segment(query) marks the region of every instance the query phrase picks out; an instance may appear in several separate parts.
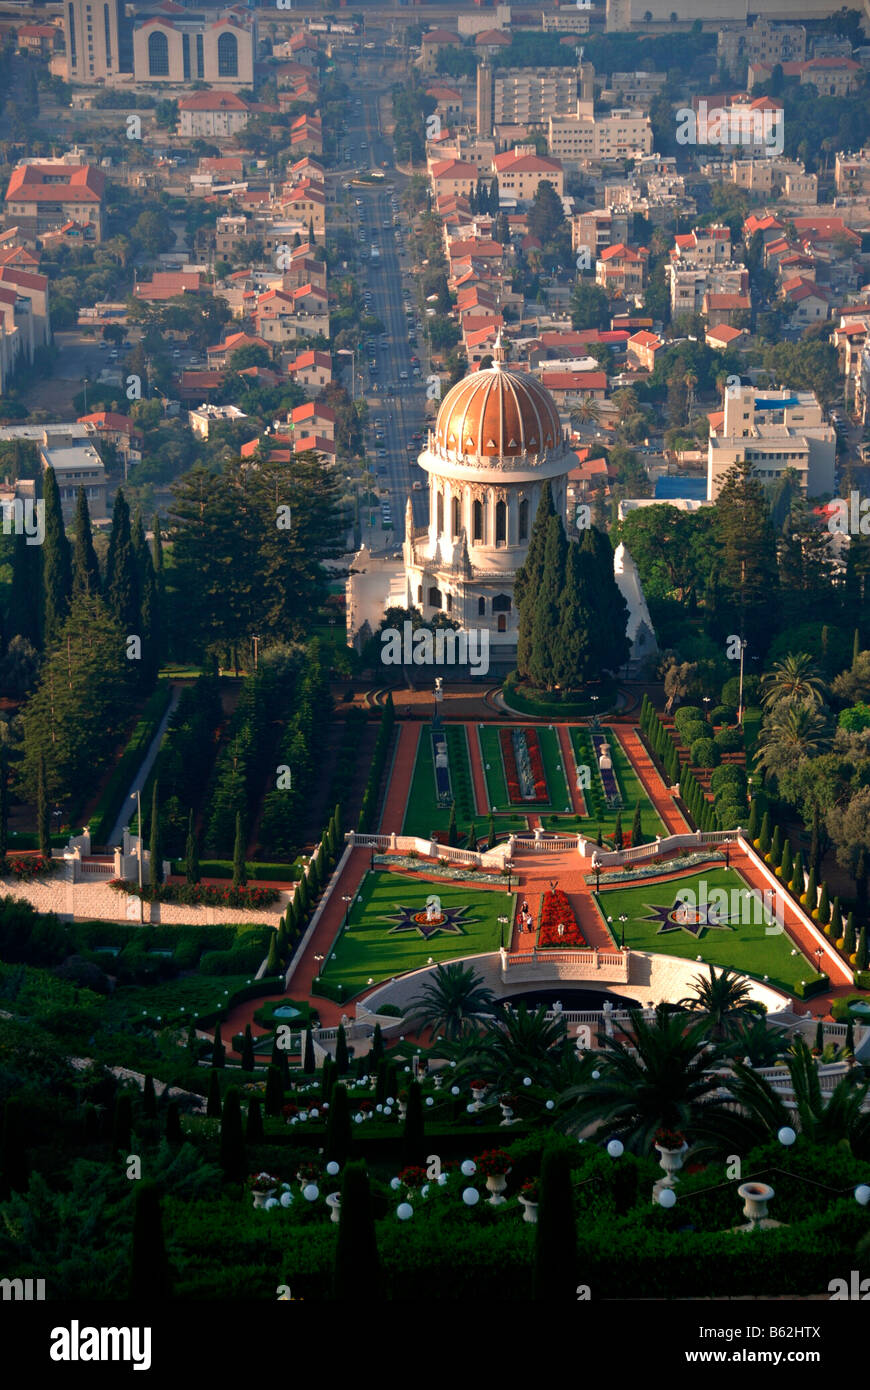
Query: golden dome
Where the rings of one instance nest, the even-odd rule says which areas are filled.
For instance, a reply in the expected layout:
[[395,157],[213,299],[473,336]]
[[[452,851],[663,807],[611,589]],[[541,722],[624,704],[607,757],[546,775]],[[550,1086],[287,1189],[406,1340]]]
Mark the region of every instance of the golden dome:
[[536,456],[561,446],[562,435],[558,412],[549,392],[530,374],[509,370],[497,361],[492,368],[476,372],[459,382],[448,392],[439,409],[434,430],[437,448],[447,453],[487,458]]

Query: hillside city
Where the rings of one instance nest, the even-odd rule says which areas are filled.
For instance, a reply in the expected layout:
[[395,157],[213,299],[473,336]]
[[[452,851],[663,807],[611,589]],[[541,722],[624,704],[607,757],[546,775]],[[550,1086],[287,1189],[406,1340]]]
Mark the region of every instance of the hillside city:
[[[870,12],[812,0],[581,0],[224,4],[0,0],[0,1283],[3,1299],[113,1308],[123,1302],[538,1301],[704,1301],[711,1338],[748,1321],[737,1300],[813,1300],[779,1326],[820,1319],[819,1302],[870,1297],[870,428]],[[819,1361],[775,1331],[727,1359]],[[53,1331],[51,1360],[108,1359],[75,1325]],[[665,1355],[682,1365],[698,1337],[696,1317]]]

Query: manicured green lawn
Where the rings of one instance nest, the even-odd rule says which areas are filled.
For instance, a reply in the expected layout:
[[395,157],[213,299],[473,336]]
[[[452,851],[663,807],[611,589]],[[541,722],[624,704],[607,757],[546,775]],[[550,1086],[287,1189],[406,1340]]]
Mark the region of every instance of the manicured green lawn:
[[572,805],[560,746],[556,730],[538,726],[537,729],[548,787],[551,808],[556,811],[570,810]]
[[[592,787],[583,791],[588,813],[586,817],[545,815],[543,821],[546,829],[567,831],[578,830],[594,835],[600,823],[603,836],[613,834],[617,812],[604,807],[602,789],[585,728],[571,727],[570,734],[577,765],[590,765]],[[641,822],[644,835],[650,842],[658,834],[664,836],[667,832],[658,814],[646,794],[615,734],[606,728],[603,732],[611,734],[609,739],[613,763],[624,804],[621,813],[623,831],[627,835],[630,830],[635,806],[639,800],[641,807]]]
[[[564,812],[565,807],[571,805],[556,731],[543,726],[535,726],[539,739],[549,795],[548,803],[528,803],[529,813]],[[479,729],[481,747],[489,796],[492,805],[502,808],[510,806],[504,769],[498,726],[486,725]]]
[[794,944],[787,933],[767,936],[765,925],[751,921],[749,912],[742,912],[743,920],[725,929],[702,927],[697,937],[681,927],[660,932],[661,920],[643,920],[653,916],[653,909],[673,907],[679,890],[690,889],[699,900],[701,880],[705,881],[708,898],[713,889],[726,889],[736,911],[739,905],[729,894],[746,889],[743,877],[731,869],[712,868],[704,872],[677,877],[670,881],[617,887],[598,893],[598,900],[605,917],[612,917],[615,940],[619,941],[621,926],[619,915],[626,914],[625,943],[631,949],[668,954],[693,960],[697,957],[720,968],[727,966],[760,979],[767,975],[771,986],[791,991],[798,982],[815,977],[816,969],[800,954],[791,956]]
[[[416,880],[388,872],[378,871],[368,874],[351,909],[348,929],[340,934],[334,948],[335,958],[324,963],[323,979],[331,985],[342,983],[355,995],[365,988],[370,977],[375,983],[424,966],[431,956],[437,962],[499,949],[506,925],[498,922],[499,915],[513,920],[514,896],[496,888],[467,889]],[[462,934],[439,931],[427,939],[415,928],[393,933],[397,922],[391,919],[407,906],[415,913],[425,911],[427,898],[435,893],[444,909],[468,909],[458,919]]]
[[[451,807],[441,807],[437,804],[431,741],[429,724],[421,729],[411,787],[402,830],[403,834],[427,837],[434,831],[448,831]],[[473,814],[474,802],[473,787],[465,728],[461,725],[445,725],[452,783],[456,801],[457,827],[463,844],[472,818],[479,838],[485,837],[490,816]],[[497,830],[502,831],[523,831],[527,828],[525,818],[518,814],[497,817]],[[506,792],[500,805],[506,804]]]
[[758,737],[761,728],[763,713],[761,707],[751,706],[744,711],[743,727],[744,731],[744,740],[746,755],[746,767],[748,772],[752,770]]
[[478,734],[490,806],[494,809],[506,811],[510,806],[500,744],[498,726],[490,725],[478,726]]

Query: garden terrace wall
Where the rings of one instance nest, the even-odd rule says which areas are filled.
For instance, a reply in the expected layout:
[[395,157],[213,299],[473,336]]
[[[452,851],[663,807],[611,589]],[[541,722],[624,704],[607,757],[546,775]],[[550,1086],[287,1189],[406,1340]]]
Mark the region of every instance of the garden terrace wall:
[[[54,913],[61,919],[99,920],[128,923],[132,928],[139,924],[138,914],[135,920],[126,918],[126,894],[116,891],[106,882],[73,881],[57,877],[42,881],[25,883],[0,877],[0,893],[27,901],[41,913]],[[247,923],[277,927],[293,895],[281,889],[275,903],[266,909],[208,907],[160,902],[143,902],[143,921],[174,926],[190,926]]]

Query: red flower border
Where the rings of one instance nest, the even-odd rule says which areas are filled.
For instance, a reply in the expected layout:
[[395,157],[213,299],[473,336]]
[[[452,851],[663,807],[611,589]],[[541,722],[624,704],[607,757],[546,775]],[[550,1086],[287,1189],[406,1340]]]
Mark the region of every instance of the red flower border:
[[[588,944],[579,927],[574,912],[566,895],[561,889],[545,892],[543,900],[538,945],[547,948],[587,947]],[[563,935],[559,937],[557,928],[561,923],[565,929]]]

